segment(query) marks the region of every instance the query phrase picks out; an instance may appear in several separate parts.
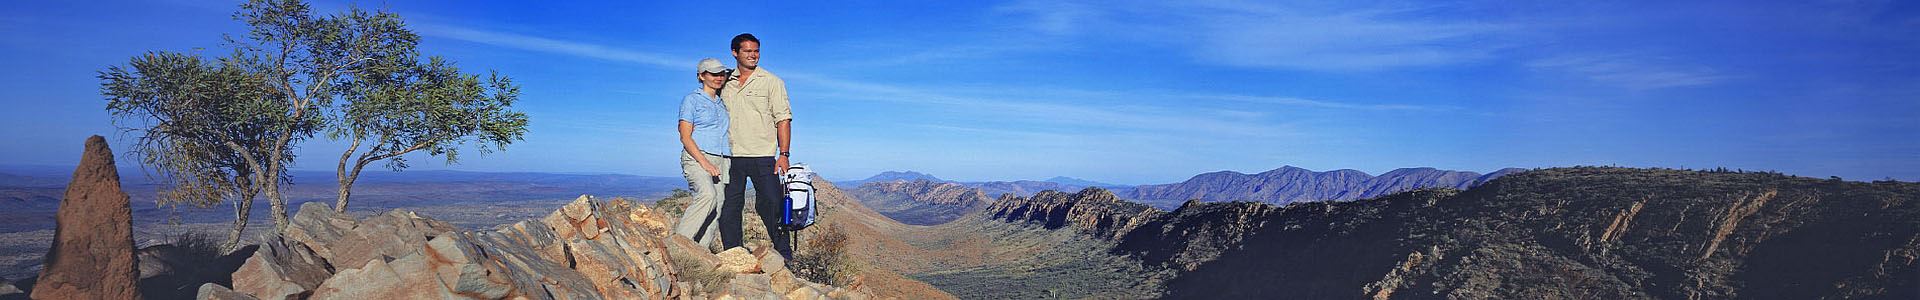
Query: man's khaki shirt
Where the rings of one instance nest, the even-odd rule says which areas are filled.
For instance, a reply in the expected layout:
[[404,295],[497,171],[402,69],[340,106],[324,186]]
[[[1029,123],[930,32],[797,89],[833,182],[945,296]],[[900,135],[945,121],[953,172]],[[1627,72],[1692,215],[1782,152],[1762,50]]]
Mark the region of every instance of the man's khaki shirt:
[[747,78],[734,78],[724,85],[721,95],[729,114],[730,124],[730,140],[733,156],[750,157],[769,157],[778,154],[775,123],[791,119],[791,111],[787,90],[782,79],[763,68],[758,68]]

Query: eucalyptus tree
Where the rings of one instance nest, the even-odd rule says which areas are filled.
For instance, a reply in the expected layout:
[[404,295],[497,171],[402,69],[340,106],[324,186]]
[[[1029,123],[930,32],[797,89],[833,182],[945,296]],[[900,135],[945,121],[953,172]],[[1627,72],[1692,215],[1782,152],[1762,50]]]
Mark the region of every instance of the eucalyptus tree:
[[397,15],[351,8],[347,13],[316,17],[308,4],[295,0],[253,0],[243,4],[233,17],[250,28],[244,38],[225,37],[233,52],[208,63],[195,54],[159,51],[134,58],[126,67],[113,66],[101,72],[102,90],[122,130],[140,134],[138,146],[132,152],[142,154],[143,162],[172,184],[162,201],[207,206],[226,200],[236,201],[235,238],[243,229],[254,195],[266,197],[277,234],[288,228],[286,201],[279,188],[289,182],[286,170],[299,144],[330,127],[328,115],[349,115],[333,104],[342,98],[357,97],[371,86],[379,86],[397,68],[415,68],[417,36],[405,30]]
[[448,164],[458,163],[461,146],[471,143],[482,153],[503,149],[511,142],[522,139],[528,121],[524,113],[510,110],[519,93],[518,87],[508,78],[492,71],[484,81],[476,74],[462,74],[457,67],[437,56],[422,64],[400,57],[360,76],[363,83],[346,90],[341,117],[330,135],[337,139],[344,138],[352,141],[337,163],[338,190],[335,211],[346,211],[353,185],[367,165],[384,160],[387,168],[396,171],[409,167],[404,154],[422,151],[430,155],[443,157]]
[[[206,209],[227,200],[234,205],[235,221],[223,248],[231,251],[240,241],[255,198],[261,190],[258,181],[281,180],[284,173],[266,173],[254,162],[267,155],[265,147],[280,134],[278,121],[272,113],[287,110],[288,102],[278,100],[263,74],[247,69],[247,62],[239,57],[230,57],[211,62],[184,53],[152,52],[132,59],[127,66],[112,66],[101,73],[102,91],[109,101],[107,108],[116,117],[115,125],[125,132],[140,135],[128,153],[137,156],[149,175],[168,183],[156,198],[160,205],[189,205]],[[292,156],[280,156],[282,163]]]

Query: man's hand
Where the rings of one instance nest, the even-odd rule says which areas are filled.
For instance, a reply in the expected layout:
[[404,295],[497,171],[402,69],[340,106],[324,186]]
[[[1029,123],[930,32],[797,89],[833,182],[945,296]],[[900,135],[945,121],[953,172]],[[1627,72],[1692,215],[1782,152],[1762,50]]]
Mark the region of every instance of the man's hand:
[[777,160],[776,158],[775,171],[776,175],[783,176],[786,172],[788,168],[789,164],[789,160],[787,156],[778,156]]

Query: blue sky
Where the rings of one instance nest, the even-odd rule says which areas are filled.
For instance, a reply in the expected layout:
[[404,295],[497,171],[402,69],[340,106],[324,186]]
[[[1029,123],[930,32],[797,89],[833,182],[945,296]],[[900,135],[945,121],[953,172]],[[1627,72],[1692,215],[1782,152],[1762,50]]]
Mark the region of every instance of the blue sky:
[[[727,39],[748,31],[763,39],[764,67],[786,78],[793,96],[796,160],[813,164],[830,178],[860,178],[885,170],[915,170],[957,180],[1041,179],[1061,175],[1115,183],[1164,183],[1215,170],[1259,172],[1290,164],[1320,171],[1347,168],[1373,173],[1418,166],[1485,172],[1500,168],[1596,165],[1762,169],[1815,177],[1920,180],[1920,4],[1910,1],[1754,1],[1561,3],[1341,1],[1297,4],[1220,1],[1042,1],[915,3],[871,1],[737,3],[735,7],[698,3],[480,3],[469,1],[358,2],[400,13],[422,37],[422,52],[451,58],[469,71],[498,70],[523,84],[522,109],[533,121],[525,142],[448,167],[416,156],[416,168],[491,171],[604,172],[678,177],[673,121],[679,98],[696,87],[690,71],[700,57],[728,58]],[[229,17],[238,4],[213,1],[8,1],[0,14],[0,163],[71,165],[86,135],[103,134],[124,146],[131,137],[117,135],[98,90],[97,71],[151,50],[224,53],[219,36],[246,30]],[[301,145],[297,169],[331,170],[344,144],[320,138]],[[349,2],[316,2],[320,12],[342,12]]]

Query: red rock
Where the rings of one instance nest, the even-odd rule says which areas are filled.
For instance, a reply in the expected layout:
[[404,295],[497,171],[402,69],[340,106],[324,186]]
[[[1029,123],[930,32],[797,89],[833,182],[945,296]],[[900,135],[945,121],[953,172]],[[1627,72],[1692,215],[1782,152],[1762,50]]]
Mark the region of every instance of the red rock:
[[138,274],[131,229],[131,213],[128,195],[122,191],[112,153],[102,136],[92,136],[87,140],[84,153],[63,198],[56,216],[56,237],[46,257],[45,266],[31,295],[32,299],[139,299],[136,285]]
[[196,299],[203,300],[257,300],[257,298],[245,293],[237,292],[220,285],[211,282],[202,284],[198,290]]
[[302,298],[332,275],[326,268],[326,262],[302,244],[289,242],[283,239],[277,239],[262,244],[232,276],[233,291],[244,293],[267,299]]

